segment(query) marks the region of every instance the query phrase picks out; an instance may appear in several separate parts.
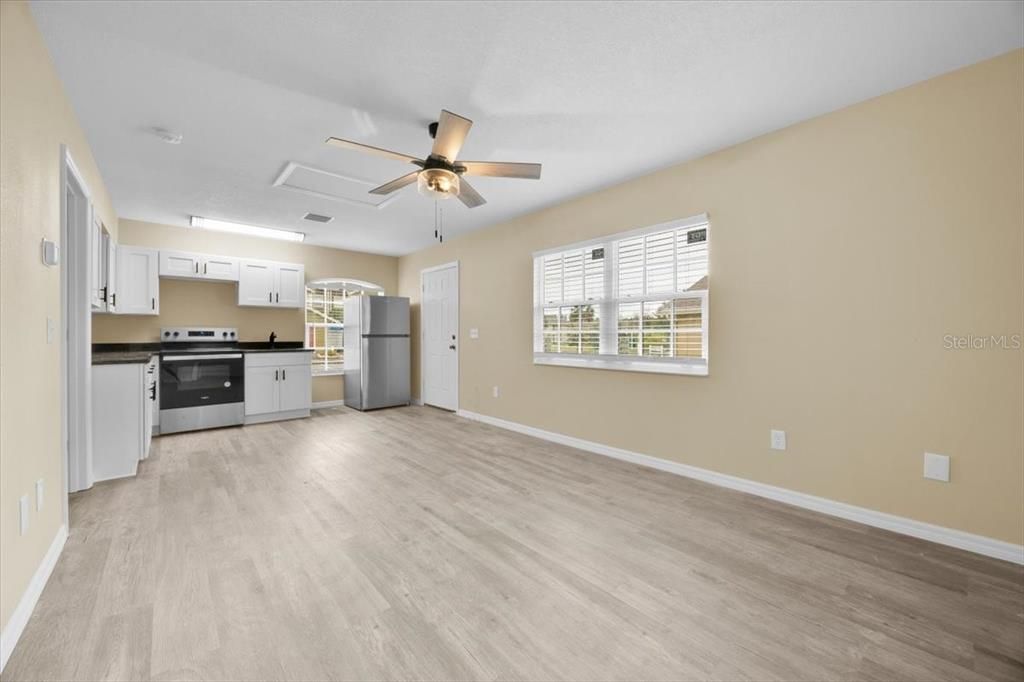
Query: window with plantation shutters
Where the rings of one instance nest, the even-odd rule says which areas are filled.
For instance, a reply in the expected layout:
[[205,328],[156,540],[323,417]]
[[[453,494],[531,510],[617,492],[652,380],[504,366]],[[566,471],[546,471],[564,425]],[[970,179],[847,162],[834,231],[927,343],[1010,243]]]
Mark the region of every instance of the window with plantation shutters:
[[709,225],[706,215],[694,217],[535,254],[534,358],[536,363],[682,374],[707,374],[708,246]]

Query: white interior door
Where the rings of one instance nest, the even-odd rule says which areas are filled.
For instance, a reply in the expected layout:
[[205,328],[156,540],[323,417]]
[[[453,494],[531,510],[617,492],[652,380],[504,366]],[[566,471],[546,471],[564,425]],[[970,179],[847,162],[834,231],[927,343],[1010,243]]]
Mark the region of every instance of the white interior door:
[[458,409],[458,357],[459,349],[458,330],[459,310],[458,287],[458,264],[454,263],[443,267],[422,272],[421,327],[422,338],[421,353],[422,386],[421,395],[423,403],[450,410]]

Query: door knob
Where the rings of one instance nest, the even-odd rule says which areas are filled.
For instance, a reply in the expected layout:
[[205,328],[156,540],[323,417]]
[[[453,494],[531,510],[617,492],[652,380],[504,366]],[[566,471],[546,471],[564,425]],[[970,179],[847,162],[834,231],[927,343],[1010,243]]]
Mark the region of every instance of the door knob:
[[449,346],[449,349],[454,350],[456,349],[456,346],[453,344]]

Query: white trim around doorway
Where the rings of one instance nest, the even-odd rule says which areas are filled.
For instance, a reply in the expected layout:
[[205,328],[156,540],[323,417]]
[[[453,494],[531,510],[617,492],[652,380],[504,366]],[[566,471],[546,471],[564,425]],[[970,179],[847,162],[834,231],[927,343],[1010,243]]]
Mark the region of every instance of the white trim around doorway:
[[[79,490],[91,487],[91,311],[89,303],[89,229],[92,223],[92,194],[66,146],[61,144],[60,203],[60,268],[61,290],[60,355],[62,462],[62,508],[64,524],[69,529],[68,495],[71,490]],[[67,188],[69,183],[77,185],[86,203],[85,227],[81,234],[69,234],[67,216]]]

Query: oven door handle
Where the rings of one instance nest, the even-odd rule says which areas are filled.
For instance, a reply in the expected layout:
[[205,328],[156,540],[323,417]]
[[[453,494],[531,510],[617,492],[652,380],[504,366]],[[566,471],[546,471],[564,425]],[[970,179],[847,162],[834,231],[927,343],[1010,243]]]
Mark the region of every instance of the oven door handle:
[[231,353],[227,354],[202,354],[175,356],[162,356],[161,360],[164,362],[173,362],[199,360],[222,359],[239,359],[244,356],[240,353]]

